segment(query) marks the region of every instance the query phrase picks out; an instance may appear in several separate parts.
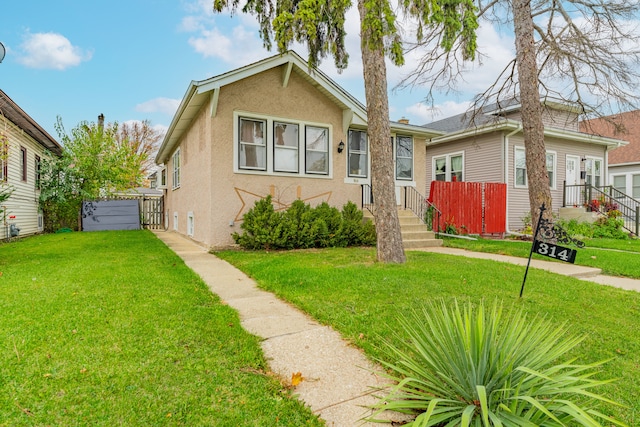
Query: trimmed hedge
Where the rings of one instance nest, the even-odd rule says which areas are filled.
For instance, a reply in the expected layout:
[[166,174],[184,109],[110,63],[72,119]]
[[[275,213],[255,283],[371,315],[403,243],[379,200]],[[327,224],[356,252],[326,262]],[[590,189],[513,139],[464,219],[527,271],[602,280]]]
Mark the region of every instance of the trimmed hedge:
[[254,207],[245,214],[241,226],[242,234],[232,233],[233,240],[242,247],[249,250],[268,249],[290,249],[358,246],[374,246],[376,242],[375,228],[372,222],[363,220],[363,214],[354,203],[348,202],[341,211],[325,202],[313,207],[297,199],[286,211],[276,212],[273,206],[271,195],[254,203]]

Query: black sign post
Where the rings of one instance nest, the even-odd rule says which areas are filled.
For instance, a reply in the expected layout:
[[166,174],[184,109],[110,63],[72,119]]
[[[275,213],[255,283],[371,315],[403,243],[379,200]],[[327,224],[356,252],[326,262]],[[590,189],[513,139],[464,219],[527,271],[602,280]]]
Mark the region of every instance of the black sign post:
[[575,262],[577,251],[574,249],[558,245],[557,242],[564,243],[572,243],[581,248],[585,246],[582,241],[572,238],[558,225],[551,222],[543,217],[543,214],[546,209],[544,202],[541,207],[536,229],[533,236],[533,242],[528,261],[520,293],[520,298],[522,297],[527,276],[532,256],[534,252],[541,255],[571,263]]

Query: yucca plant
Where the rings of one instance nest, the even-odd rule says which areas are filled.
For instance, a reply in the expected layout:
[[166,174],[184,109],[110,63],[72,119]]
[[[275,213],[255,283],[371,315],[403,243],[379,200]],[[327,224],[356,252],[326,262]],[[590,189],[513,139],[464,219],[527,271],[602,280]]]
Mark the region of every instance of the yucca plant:
[[605,415],[595,409],[598,401],[616,403],[592,391],[596,387],[612,381],[594,379],[597,369],[604,362],[577,364],[575,359],[564,361],[568,354],[583,339],[568,333],[566,324],[558,326],[550,320],[540,317],[529,318],[521,309],[503,310],[502,304],[496,302],[488,310],[483,303],[475,306],[469,302],[460,306],[456,300],[450,307],[442,299],[427,304],[421,309],[400,317],[400,325],[409,338],[399,336],[397,341],[406,343],[398,347],[387,342],[387,361],[380,361],[388,370],[388,377],[394,384],[375,406],[376,410],[369,421],[377,421],[376,416],[386,409],[416,416],[408,426],[522,426],[601,426],[599,420],[623,426],[624,424]]

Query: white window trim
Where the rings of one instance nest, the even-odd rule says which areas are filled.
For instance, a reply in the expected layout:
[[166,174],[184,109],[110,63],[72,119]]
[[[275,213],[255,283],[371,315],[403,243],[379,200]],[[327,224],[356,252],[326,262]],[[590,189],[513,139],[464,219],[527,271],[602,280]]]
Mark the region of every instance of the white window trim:
[[194,221],[194,215],[192,211],[187,212],[187,235],[191,237],[195,236],[194,235],[194,230],[195,226]]
[[[601,157],[589,156],[585,156],[586,161],[600,161],[601,166],[600,167],[600,186],[602,186],[606,185],[605,173],[604,168],[605,170],[605,163],[603,158]],[[588,175],[586,174],[587,170],[586,167],[586,163],[585,166],[585,184],[586,182],[586,178]]]
[[630,175],[628,181],[629,189],[629,193],[624,193],[632,197],[637,199],[640,198],[640,195],[636,196],[635,194],[634,196],[634,183],[633,181],[634,177],[639,176],[640,178],[640,173],[630,173]]
[[615,179],[619,177],[623,177],[625,182],[624,183],[624,187],[622,192],[625,194],[631,194],[631,192],[626,192],[629,187],[629,180],[631,180],[631,190],[633,186],[632,184],[633,184],[632,178],[633,174],[622,173],[617,173],[615,174],[611,174],[610,177],[611,186],[615,189]]
[[[174,190],[180,188],[181,180],[181,167],[180,148],[178,148],[172,157],[172,189]],[[177,166],[176,165],[176,158],[178,159]]]
[[[514,146],[513,169],[513,187],[515,188],[524,189],[528,188],[528,178],[526,164],[526,151],[525,147],[521,146]],[[525,181],[525,185],[517,184],[516,153],[519,151],[525,153],[525,176],[524,174]],[[551,190],[556,190],[557,180],[558,180],[557,173],[557,166],[558,156],[556,151],[552,150],[545,150],[545,172],[547,171],[546,166],[546,155],[551,153],[554,157],[553,168],[553,183],[549,182]]]
[[465,181],[466,177],[465,169],[465,151],[460,151],[434,156],[432,158],[432,181],[436,181],[436,160],[438,159],[445,158],[445,167],[447,168],[445,174],[445,182],[451,182],[451,157],[462,156],[462,181]]
[[[314,178],[321,179],[333,179],[333,161],[334,149],[333,126],[328,123],[313,122],[275,116],[259,114],[243,111],[234,111],[233,118],[233,172],[239,174]],[[239,167],[239,161],[240,157],[239,148],[239,124],[240,118],[265,121],[266,153],[266,170],[262,170],[244,169]],[[299,147],[298,156],[299,168],[297,173],[291,172],[278,172],[274,170],[274,139],[273,130],[274,122],[281,122],[298,125]],[[328,129],[328,174],[314,173],[306,173],[306,145],[305,141],[306,133],[306,126],[310,126]]]
[[552,172],[553,176],[553,182],[550,182],[550,189],[552,190],[556,190],[556,185],[558,180],[557,177],[557,165],[558,155],[556,151],[552,150],[546,150],[545,157],[545,170],[546,168],[546,156],[550,154],[553,155],[553,168]]
[[[394,168],[394,178],[397,183],[409,183],[414,182],[415,174],[415,138],[410,135],[396,134],[392,134],[393,140],[393,146]],[[398,178],[397,173],[397,163],[398,159],[397,152],[397,138],[399,137],[410,138],[412,143],[411,170],[411,178]]]

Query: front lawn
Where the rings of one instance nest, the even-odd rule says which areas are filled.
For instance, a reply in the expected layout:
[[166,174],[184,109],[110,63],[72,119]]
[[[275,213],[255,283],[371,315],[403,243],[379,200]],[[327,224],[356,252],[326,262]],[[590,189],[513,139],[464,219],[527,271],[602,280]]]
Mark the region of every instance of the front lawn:
[[408,262],[403,265],[387,265],[376,263],[374,250],[352,248],[281,252],[252,252],[224,251],[216,254],[251,275],[260,286],[297,306],[323,323],[331,325],[355,345],[362,348],[370,358],[384,357],[380,349],[383,338],[396,339],[394,333],[398,331],[397,316],[434,298],[480,301],[501,300],[505,306],[522,306],[530,315],[540,314],[558,322],[569,322],[572,333],[584,335],[586,339],[576,348],[574,356],[584,363],[610,359],[600,374],[602,378],[619,378],[599,390],[601,394],[625,404],[628,409],[604,404],[602,410],[619,418],[631,425],[640,425],[640,370],[640,293],[622,290],[534,269],[530,271],[523,299],[518,298],[524,272],[524,267],[490,261],[422,252],[408,252]]
[[191,270],[157,238],[147,231],[72,233],[32,237],[0,246],[0,426],[321,426],[321,422],[269,373],[257,339],[242,329],[236,312],[223,304]]
[[[600,268],[605,275],[622,276],[640,279],[640,240],[636,239],[619,240],[615,239],[584,239],[585,247],[577,249],[575,264],[592,267]],[[472,240],[448,237],[443,237],[444,245],[448,247],[460,248],[473,251],[495,253],[528,258],[532,245],[531,241],[482,239]],[[533,258],[548,261],[557,261],[553,259],[535,254]],[[575,248],[571,245],[562,245]]]

